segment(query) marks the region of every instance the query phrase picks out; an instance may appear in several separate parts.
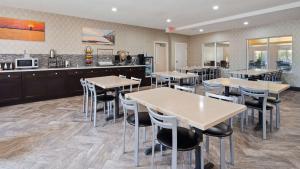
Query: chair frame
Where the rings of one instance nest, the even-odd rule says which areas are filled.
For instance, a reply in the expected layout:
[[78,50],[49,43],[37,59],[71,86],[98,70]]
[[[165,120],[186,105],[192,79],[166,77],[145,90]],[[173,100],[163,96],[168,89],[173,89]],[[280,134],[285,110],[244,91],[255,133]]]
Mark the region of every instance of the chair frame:
[[[266,108],[267,104],[267,100],[269,93],[269,91],[267,90],[259,90],[248,88],[240,87],[240,91],[242,96],[242,103],[245,104],[245,96],[257,98],[263,98],[262,103],[263,101],[262,114],[263,132],[263,139],[266,139],[266,114],[267,110]],[[269,112],[271,112],[270,117],[270,121],[271,129],[272,131],[272,111]],[[245,115],[248,116],[248,114]]]
[[216,94],[221,95],[219,94],[223,93],[223,85],[221,84],[210,84],[209,82],[205,81],[204,80],[203,84],[205,92],[214,91],[216,91]]
[[175,85],[174,88],[176,90],[184,91],[187,92],[192,93],[196,93],[196,88],[195,87],[183,86]]
[[86,118],[88,114],[88,102],[89,94],[87,93],[89,93],[88,89],[89,91],[87,84],[88,83],[83,77],[82,79],[81,77],[80,82],[83,88],[83,113],[85,113]]

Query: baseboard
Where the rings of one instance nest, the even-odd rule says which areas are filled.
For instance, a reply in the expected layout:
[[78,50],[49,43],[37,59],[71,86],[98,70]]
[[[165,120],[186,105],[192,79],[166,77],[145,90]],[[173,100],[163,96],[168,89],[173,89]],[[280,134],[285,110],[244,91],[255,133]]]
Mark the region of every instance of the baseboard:
[[300,91],[300,87],[290,87],[289,90],[294,91]]

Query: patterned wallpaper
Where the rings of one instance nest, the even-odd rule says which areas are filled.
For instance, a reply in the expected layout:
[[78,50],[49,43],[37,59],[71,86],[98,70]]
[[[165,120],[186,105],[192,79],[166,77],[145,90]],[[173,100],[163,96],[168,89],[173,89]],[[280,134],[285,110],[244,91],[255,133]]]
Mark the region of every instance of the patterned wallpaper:
[[0,16],[5,17],[36,20],[45,22],[46,28],[46,42],[34,42],[10,40],[0,40],[0,54],[22,54],[26,48],[30,54],[48,54],[50,49],[54,48],[59,54],[82,54],[85,46],[81,42],[81,37],[82,27],[87,27],[103,29],[110,29],[116,31],[116,44],[113,46],[108,46],[104,45],[100,46],[92,46],[95,48],[105,48],[114,49],[115,52],[121,49],[128,50],[130,54],[147,53],[153,56],[153,41],[168,41],[169,37],[163,30],[150,29],[146,28],[113,23],[92,20],[55,14],[34,11],[0,6]]
[[286,21],[269,25],[265,25],[261,26],[227,31],[194,36],[190,37],[189,42],[189,46],[188,65],[201,65],[202,61],[202,44],[209,42],[222,41],[230,41],[229,53],[231,54],[230,63],[230,69],[245,69],[247,65],[246,56],[247,45],[246,40],[249,39],[265,37],[292,35],[293,37],[293,69],[291,73],[284,74],[285,81],[293,86],[300,87],[300,24],[300,20],[289,20],[291,21]]

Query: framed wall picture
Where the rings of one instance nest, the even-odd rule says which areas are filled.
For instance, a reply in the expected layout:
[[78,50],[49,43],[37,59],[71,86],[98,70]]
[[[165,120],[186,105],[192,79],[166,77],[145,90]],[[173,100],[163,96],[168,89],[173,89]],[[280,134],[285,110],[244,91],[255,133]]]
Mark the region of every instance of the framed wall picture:
[[114,45],[115,43],[115,32],[112,30],[108,30],[98,29],[85,27],[83,28],[82,29],[82,42],[83,44],[94,45]]
[[24,20],[16,19],[12,18],[0,17],[0,39],[15,40],[34,41],[45,41],[45,23],[43,22],[28,20]]

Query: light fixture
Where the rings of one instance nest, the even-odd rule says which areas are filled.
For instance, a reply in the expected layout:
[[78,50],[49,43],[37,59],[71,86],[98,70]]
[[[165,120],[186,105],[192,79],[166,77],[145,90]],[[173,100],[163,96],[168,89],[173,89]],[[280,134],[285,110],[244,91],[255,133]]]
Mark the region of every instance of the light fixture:
[[111,7],[113,8],[111,9],[113,12],[117,12],[119,10],[115,7]]
[[214,10],[218,10],[219,8],[219,6],[215,5],[211,8]]
[[169,23],[173,21],[171,19],[167,19],[166,22]]
[[203,29],[199,29],[199,32],[203,32],[204,30]]
[[250,24],[246,21],[242,24],[246,25]]

